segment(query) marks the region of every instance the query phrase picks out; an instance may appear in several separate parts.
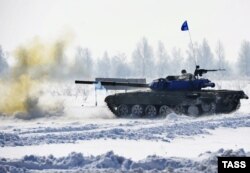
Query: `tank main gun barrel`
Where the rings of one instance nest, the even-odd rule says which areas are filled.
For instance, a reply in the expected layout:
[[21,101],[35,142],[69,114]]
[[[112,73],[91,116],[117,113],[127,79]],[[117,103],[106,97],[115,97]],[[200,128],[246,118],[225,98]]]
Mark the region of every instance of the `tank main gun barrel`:
[[97,84],[99,82],[95,81],[85,81],[75,80],[75,84]]
[[136,87],[142,87],[146,88],[144,87],[148,88],[149,86],[148,84],[140,83],[136,83],[124,82],[120,82],[104,81],[89,81],[75,80],[75,84],[97,84],[99,83],[104,86],[106,85],[107,86],[121,86]]

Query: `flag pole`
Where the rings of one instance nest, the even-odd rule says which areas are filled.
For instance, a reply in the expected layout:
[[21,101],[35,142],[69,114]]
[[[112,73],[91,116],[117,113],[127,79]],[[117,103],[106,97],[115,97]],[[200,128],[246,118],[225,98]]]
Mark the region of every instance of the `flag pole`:
[[189,30],[189,29],[187,21],[184,21],[184,22],[181,27],[181,30],[184,31],[188,31],[191,44],[192,48],[193,54],[195,65],[196,66],[197,66],[197,62],[196,58],[193,44],[190,31]]
[[188,31],[189,35],[192,48],[193,54],[195,65],[196,66],[197,66],[197,62],[196,58],[193,44],[191,36],[189,29]]

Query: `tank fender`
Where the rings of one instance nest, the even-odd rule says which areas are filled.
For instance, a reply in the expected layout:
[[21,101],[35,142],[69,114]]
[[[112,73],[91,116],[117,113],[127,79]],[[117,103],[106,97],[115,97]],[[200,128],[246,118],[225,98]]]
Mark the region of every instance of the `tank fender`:
[[189,93],[185,95],[187,96],[185,97],[192,98],[196,98],[200,97],[200,93]]
[[216,100],[214,97],[200,97],[200,100],[203,102],[208,103],[212,102]]
[[245,99],[249,99],[249,98],[245,93],[243,97]]
[[242,96],[240,97],[243,99],[249,99],[249,97],[243,92]]

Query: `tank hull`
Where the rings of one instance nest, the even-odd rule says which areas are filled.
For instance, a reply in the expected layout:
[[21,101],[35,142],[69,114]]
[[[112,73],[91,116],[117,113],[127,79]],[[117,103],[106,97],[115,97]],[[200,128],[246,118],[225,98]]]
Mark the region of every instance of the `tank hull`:
[[118,117],[151,117],[164,116],[172,112],[179,114],[183,114],[193,116],[209,115],[223,113],[230,113],[237,110],[240,106],[240,99],[247,97],[243,91],[223,90],[211,90],[189,91],[153,91],[149,90],[147,91],[138,91],[127,93],[121,93],[113,95],[108,96],[104,99],[110,110]]

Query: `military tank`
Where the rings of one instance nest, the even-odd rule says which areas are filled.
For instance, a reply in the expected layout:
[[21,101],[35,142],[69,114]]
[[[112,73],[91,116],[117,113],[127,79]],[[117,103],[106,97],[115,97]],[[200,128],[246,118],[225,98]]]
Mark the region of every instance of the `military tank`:
[[204,89],[209,87],[212,88],[216,85],[208,79],[202,78],[202,75],[210,71],[218,71],[224,69],[211,70],[201,69],[197,65],[194,74],[186,73],[185,69],[180,76],[168,76],[165,78],[161,78],[154,80],[149,84],[143,83],[118,82],[110,81],[84,81],[76,80],[75,84],[96,84],[98,83],[104,86],[120,86],[140,88],[145,88],[138,91],[129,92],[110,95],[105,98],[105,101],[110,110],[118,117],[133,118],[153,118],[161,116],[165,116],[173,112],[177,114],[183,114],[193,116],[210,115],[224,113],[230,113],[236,111],[240,106],[240,99],[248,99],[248,97],[242,90],[222,90]]

